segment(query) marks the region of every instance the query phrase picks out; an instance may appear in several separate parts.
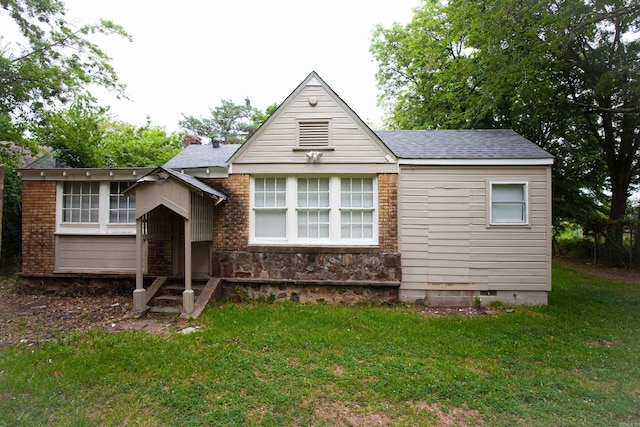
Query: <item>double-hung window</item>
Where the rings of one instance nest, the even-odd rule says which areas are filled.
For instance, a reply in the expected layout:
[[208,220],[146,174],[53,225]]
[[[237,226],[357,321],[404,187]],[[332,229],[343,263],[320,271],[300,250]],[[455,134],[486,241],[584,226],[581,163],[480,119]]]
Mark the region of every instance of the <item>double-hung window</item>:
[[286,204],[286,191],[287,183],[285,178],[256,178],[254,181],[254,225],[255,237],[259,239],[286,239],[286,234],[287,220],[286,215],[287,211]]
[[373,239],[374,225],[374,215],[375,211],[374,202],[374,187],[372,178],[341,178],[341,237],[344,239]]
[[490,223],[493,225],[507,225],[511,224],[520,225],[524,225],[528,223],[528,187],[526,183],[502,183],[492,182],[490,185]]
[[329,178],[297,178],[297,219],[298,237],[301,239],[329,239],[330,235],[330,182]]
[[302,176],[298,177],[289,177],[255,177],[252,181],[252,214],[250,236],[250,243],[334,245],[344,244],[357,245],[377,245],[377,181],[375,177]]

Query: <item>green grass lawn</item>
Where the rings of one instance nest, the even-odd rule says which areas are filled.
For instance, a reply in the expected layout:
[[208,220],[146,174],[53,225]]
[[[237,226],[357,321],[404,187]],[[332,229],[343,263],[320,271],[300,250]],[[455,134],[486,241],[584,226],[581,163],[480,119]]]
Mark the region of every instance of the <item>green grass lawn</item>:
[[37,347],[17,345],[0,348],[0,425],[433,425],[595,425],[640,426],[640,284],[611,283],[581,273],[573,267],[556,262],[549,307],[516,307],[513,313],[501,312],[493,316],[434,318],[417,313],[411,306],[344,306],[281,304],[219,304],[207,308],[197,322],[204,330],[188,335],[154,336],[138,331],[109,334],[98,330],[71,334]]

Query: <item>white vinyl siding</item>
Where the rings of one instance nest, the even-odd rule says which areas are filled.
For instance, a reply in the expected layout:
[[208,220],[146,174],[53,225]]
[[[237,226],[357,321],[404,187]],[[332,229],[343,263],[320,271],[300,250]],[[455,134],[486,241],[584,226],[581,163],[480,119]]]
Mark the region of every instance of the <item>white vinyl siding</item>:
[[251,186],[252,198],[250,229],[250,243],[259,244],[348,245],[377,245],[377,181],[375,177],[263,177],[254,177]]
[[[309,162],[305,150],[324,149],[322,160],[323,167],[331,163],[333,169],[330,173],[361,173],[352,166],[357,164],[370,169],[372,165],[381,165],[391,172],[398,172],[387,160],[385,154],[377,144],[363,129],[350,114],[346,111],[320,86],[308,86],[282,110],[275,115],[269,125],[256,135],[256,139],[238,159],[233,162],[234,173],[257,173],[256,168],[264,168],[270,165],[279,168],[282,164],[307,166]],[[329,122],[328,132],[331,146],[305,145],[313,139],[304,137],[301,144],[299,128],[301,123],[314,123]],[[318,104],[312,108],[307,100],[313,96],[318,99]],[[341,169],[339,165],[348,165]]]
[[490,182],[490,219],[491,224],[496,225],[515,224],[520,225],[527,224],[528,219],[527,196],[527,183],[502,183]]
[[[429,289],[462,290],[495,290],[512,291],[525,290],[538,291],[549,290],[550,254],[550,167],[477,167],[403,166],[399,178],[400,247],[403,269],[401,289],[420,291]],[[528,202],[528,224],[491,225],[490,217],[490,183],[526,183]]]

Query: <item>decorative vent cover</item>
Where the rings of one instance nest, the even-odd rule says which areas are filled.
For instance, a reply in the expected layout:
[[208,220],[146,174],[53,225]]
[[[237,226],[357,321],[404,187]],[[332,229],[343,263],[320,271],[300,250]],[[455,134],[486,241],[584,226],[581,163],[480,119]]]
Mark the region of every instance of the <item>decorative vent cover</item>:
[[299,138],[298,142],[300,147],[315,146],[329,146],[329,121],[306,121],[304,122],[299,122],[298,132],[299,130]]

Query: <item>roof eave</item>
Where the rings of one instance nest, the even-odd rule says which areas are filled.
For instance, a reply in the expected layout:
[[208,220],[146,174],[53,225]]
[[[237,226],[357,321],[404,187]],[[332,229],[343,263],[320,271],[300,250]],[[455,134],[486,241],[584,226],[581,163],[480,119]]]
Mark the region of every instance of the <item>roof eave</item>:
[[554,158],[497,158],[475,159],[438,158],[399,158],[397,162],[401,165],[432,166],[549,166],[553,164]]

